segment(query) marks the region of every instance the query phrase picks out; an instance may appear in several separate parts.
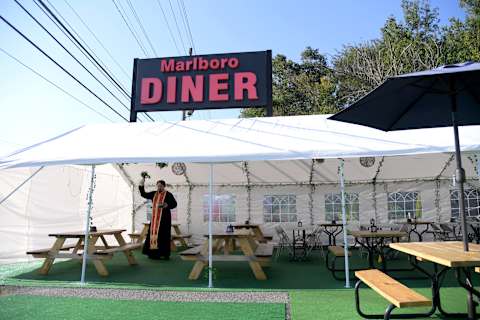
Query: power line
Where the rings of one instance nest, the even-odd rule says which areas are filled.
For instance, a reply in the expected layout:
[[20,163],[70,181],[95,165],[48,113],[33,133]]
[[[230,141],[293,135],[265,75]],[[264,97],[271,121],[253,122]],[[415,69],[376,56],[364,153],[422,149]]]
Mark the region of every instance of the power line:
[[89,57],[93,59],[94,63],[102,70],[104,74],[114,82],[117,86],[120,89],[129,97],[130,97],[128,93],[112,76],[92,55],[80,42],[70,31],[58,18],[49,8],[43,1],[44,0],[34,0],[39,2],[47,11],[52,17],[55,21],[57,21],[61,28],[67,32],[70,36],[82,49]]
[[184,44],[183,38],[178,25],[177,20],[175,13],[173,9],[173,7],[170,0],[169,1],[170,8],[174,19],[174,20],[178,34],[179,34],[181,43],[184,51],[187,52],[187,51]]
[[69,75],[73,79],[85,89],[99,100],[106,106],[123,119],[128,122],[128,120],[110,105],[101,98],[73,75],[61,65],[57,61],[51,57],[42,49],[14,26],[6,19],[0,14],[0,19],[21,36],[39,51],[63,71]]
[[84,64],[75,57],[57,38],[53,35],[23,6],[19,1],[15,0],[14,0],[17,5],[28,14],[30,18],[34,20],[56,43],[60,46],[86,71],[106,90],[123,106],[128,110],[130,109],[125,104],[124,102],[123,102],[100,81],[90,70],[86,68]]
[[[136,33],[130,26],[129,22],[127,22],[128,16],[125,18],[124,14],[117,5],[117,3],[113,0],[112,1],[116,8],[118,12],[121,16],[124,22],[127,26],[129,30],[146,57],[148,57],[146,50],[140,40],[136,34]],[[123,8],[119,2],[119,5],[122,9],[124,12]]]
[[91,29],[84,21],[74,8],[71,6],[67,0],[64,0],[67,5],[73,12],[83,25],[95,39],[105,51],[112,60],[127,78],[130,79],[130,75],[127,72],[121,65],[113,56],[110,51],[106,48],[102,42]]
[[76,101],[89,109],[105,119],[111,122],[115,122],[109,118],[98,111],[78,98],[74,96],[64,89],[35,70],[31,67],[27,65],[2,48],[0,46],[0,51],[1,51],[12,59],[38,76],[53,86]]
[[[90,56],[86,54],[78,44],[72,38],[60,25],[57,21],[52,18],[49,14],[37,1],[38,0],[32,0],[35,4],[43,13],[64,35],[79,51],[80,52],[87,58],[93,66],[105,76],[104,72],[102,71]],[[115,84],[111,79],[107,77],[107,79],[110,83],[114,85],[117,90],[119,90],[117,86]],[[129,96],[125,94],[125,92],[121,90],[119,91],[128,98]]]
[[150,47],[156,58],[158,55],[147,33],[143,26],[143,25],[140,18],[137,14],[130,0],[127,0],[127,4],[129,5],[130,9],[133,13],[136,20],[139,25],[144,36],[149,44]]
[[[114,85],[119,85],[123,91],[126,91],[125,87],[121,84],[119,80],[115,75],[101,59],[96,55],[94,51],[80,35],[70,24],[67,19],[63,17],[63,16],[49,0],[46,0],[49,5],[63,21],[73,33],[79,40],[89,51],[95,58],[106,70],[111,76],[113,81],[114,80],[115,80]],[[109,78],[108,81],[112,82]],[[82,51],[82,48],[78,50]],[[35,0],[33,1],[37,1],[39,0]],[[98,70],[102,72],[104,71]]]
[[[48,12],[47,16],[51,17],[59,24],[56,24],[60,29],[66,31],[70,37],[69,39],[81,47],[81,52],[85,54],[93,60],[94,65],[98,66],[100,69],[116,86],[122,92],[130,99],[132,98],[127,91],[114,79],[109,70],[107,71],[102,65],[103,61],[101,65],[95,58],[90,51],[85,48],[82,44],[58,18],[49,8],[42,0],[34,0],[35,2],[38,1],[44,9]],[[85,42],[71,26],[68,22],[50,2],[49,3],[52,7],[66,23],[72,30],[72,31],[76,33],[82,41],[86,44]],[[147,114],[143,114],[152,121],[155,120]],[[90,50],[90,48],[86,45]]]
[[188,21],[188,17],[187,17],[183,1],[179,0],[177,0],[177,5],[179,9],[182,18],[182,22],[185,30],[185,34],[187,35],[187,39],[189,40],[190,44],[190,46],[194,51],[196,53],[195,47],[193,41],[193,37],[192,37]]
[[157,0],[157,4],[158,4],[162,12],[163,17],[168,29],[171,39],[175,46],[178,54],[180,55],[181,53],[178,46],[172,31],[167,18],[164,10],[162,4],[161,6],[160,0]]

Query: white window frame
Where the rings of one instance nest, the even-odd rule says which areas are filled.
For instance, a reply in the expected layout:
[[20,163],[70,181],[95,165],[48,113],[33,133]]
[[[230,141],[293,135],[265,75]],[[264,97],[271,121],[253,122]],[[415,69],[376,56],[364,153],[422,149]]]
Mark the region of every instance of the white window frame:
[[[467,217],[480,217],[480,189],[468,188],[470,189],[464,189],[465,205],[465,211]],[[457,220],[459,217],[459,204],[460,200],[458,196],[459,194],[459,189],[450,190],[451,217],[452,220]]]
[[297,223],[296,195],[292,194],[277,194],[275,195],[264,195],[263,204],[263,215],[265,223],[272,222],[292,222]]
[[[410,213],[410,218],[421,218],[423,211],[423,205],[421,200],[421,196],[419,191],[398,191],[394,192],[387,193],[388,219],[391,220],[401,220],[408,219],[408,213]],[[417,203],[420,202],[420,208],[417,208]]]
[[[342,221],[342,212],[341,193],[327,193],[324,195],[325,217],[325,221]],[[345,203],[346,215],[347,221],[359,221],[359,193],[345,193]]]
[[[225,223],[231,223],[236,222],[236,195],[230,194],[224,193],[226,194],[215,194],[213,201],[213,209],[218,208],[221,210],[218,212],[212,212],[212,222]],[[209,199],[209,195],[205,194],[203,198],[203,210],[204,216],[203,218],[204,222],[208,222]],[[231,212],[226,212],[229,205],[232,205]],[[227,199],[228,196],[230,198],[231,204]]]

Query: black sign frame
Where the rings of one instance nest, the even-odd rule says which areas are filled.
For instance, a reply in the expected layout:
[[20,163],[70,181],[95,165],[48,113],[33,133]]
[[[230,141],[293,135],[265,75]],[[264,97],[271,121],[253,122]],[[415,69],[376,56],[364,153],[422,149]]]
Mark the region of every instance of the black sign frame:
[[[169,57],[150,59],[134,59],[133,70],[131,102],[130,115],[130,122],[136,122],[138,112],[145,112],[175,111],[186,110],[202,110],[221,109],[244,108],[266,108],[266,116],[272,116],[272,50],[265,51],[245,52],[190,56]],[[243,57],[247,58],[239,68],[241,72],[245,68],[255,68],[248,72],[255,72],[260,75],[259,96],[260,103],[253,105],[247,104],[242,91],[243,101],[231,101],[218,103],[209,101],[201,103],[179,103],[171,104],[167,106],[164,102],[160,104],[154,104],[147,106],[140,104],[141,86],[141,82],[145,75],[160,75],[165,79],[169,75],[180,77],[182,75],[199,75],[197,74],[209,75],[222,72],[227,72],[232,73],[232,70],[220,70],[220,72],[215,70],[167,71],[170,73],[162,73],[160,66],[160,62],[169,60],[180,61],[191,61],[195,58],[209,61],[215,59],[237,58],[241,62]],[[158,65],[158,70],[152,70],[152,64]],[[209,89],[209,83],[202,89],[205,91]],[[232,93],[234,89],[229,87],[228,92]],[[149,94],[153,91],[149,86],[148,90]],[[228,69],[228,64],[226,64],[224,69]],[[247,66],[243,67],[246,61]],[[178,96],[178,92],[173,93]]]

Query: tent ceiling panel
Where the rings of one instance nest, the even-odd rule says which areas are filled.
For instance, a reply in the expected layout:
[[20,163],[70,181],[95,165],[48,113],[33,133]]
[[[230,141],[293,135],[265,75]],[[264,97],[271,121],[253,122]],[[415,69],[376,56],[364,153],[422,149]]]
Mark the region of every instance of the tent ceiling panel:
[[[362,126],[327,120],[328,115],[313,115],[307,116],[186,121],[154,123],[102,124],[87,125],[29,147],[17,151],[6,157],[0,159],[0,168],[42,166],[68,164],[130,163],[181,162],[203,162],[263,161],[328,158],[354,158],[368,156],[410,155],[453,151],[453,133],[451,128],[424,129],[384,132]],[[480,151],[480,126],[467,126],[460,128],[462,151]]]
[[276,183],[283,184],[308,183],[310,174],[309,170],[303,163],[293,160],[295,161],[257,161],[249,162],[250,178],[251,183],[254,184]]

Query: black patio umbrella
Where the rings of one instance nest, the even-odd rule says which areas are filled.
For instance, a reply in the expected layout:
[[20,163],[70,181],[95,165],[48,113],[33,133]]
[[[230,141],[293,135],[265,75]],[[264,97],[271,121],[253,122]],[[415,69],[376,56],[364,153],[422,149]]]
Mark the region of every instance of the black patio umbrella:
[[455,179],[459,186],[460,200],[460,212],[464,246],[464,250],[468,252],[468,246],[464,200],[464,190],[465,174],[461,163],[458,126],[480,125],[480,63],[463,63],[443,66],[435,69],[407,74],[389,78],[377,88],[347,108],[329,118],[329,119],[373,127],[385,131],[453,126],[455,143],[456,169]]

